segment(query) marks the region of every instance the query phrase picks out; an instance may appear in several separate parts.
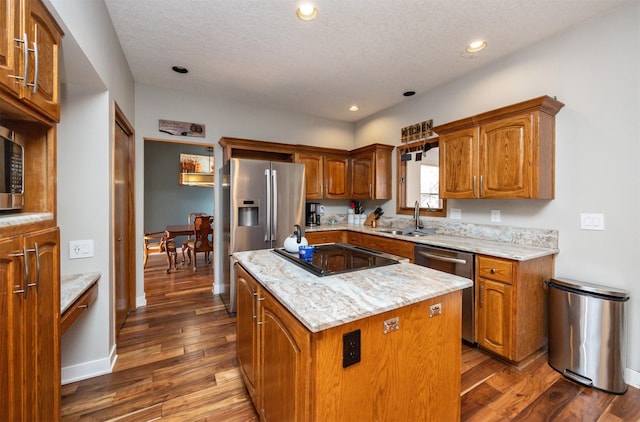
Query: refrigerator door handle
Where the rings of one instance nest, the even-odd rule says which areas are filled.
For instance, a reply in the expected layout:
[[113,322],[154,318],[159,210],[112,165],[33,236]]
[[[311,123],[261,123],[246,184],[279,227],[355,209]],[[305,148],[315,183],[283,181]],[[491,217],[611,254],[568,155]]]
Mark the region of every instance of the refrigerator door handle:
[[278,185],[277,174],[277,170],[272,170],[272,192],[273,192],[272,196],[273,212],[271,221],[272,229],[272,233],[271,240],[276,241],[278,214],[278,191],[277,187]]
[[264,180],[266,197],[266,217],[264,227],[265,236],[264,238],[265,242],[270,241],[271,237],[271,197],[270,170],[265,168],[265,176]]

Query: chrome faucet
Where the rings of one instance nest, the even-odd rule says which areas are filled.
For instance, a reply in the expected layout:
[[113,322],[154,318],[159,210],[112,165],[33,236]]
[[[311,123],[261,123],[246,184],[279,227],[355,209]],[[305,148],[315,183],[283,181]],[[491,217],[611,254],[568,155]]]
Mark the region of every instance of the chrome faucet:
[[420,206],[419,201],[416,201],[415,204],[414,215],[415,223],[415,227],[414,227],[416,230],[424,228],[420,220]]

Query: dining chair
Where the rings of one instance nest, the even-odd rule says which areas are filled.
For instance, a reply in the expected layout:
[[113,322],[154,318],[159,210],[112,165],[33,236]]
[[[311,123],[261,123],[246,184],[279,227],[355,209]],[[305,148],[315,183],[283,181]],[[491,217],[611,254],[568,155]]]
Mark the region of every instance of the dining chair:
[[205,261],[210,264],[210,255],[213,250],[213,230],[211,224],[212,220],[211,216],[206,215],[195,217],[194,224],[193,238],[185,242],[187,246],[186,250],[189,263],[193,263],[193,271],[197,270],[197,253],[202,251],[205,255]]
[[165,251],[165,232],[164,231],[160,232],[155,232],[145,233],[143,239],[144,245],[144,249],[143,268],[146,268],[147,263],[149,254],[154,253],[159,253]]
[[[192,212],[188,213],[187,221],[188,225],[193,226],[196,217],[203,216],[207,216],[207,213],[201,212]],[[186,261],[185,256],[185,252],[188,248],[188,242],[192,240],[192,234],[188,234],[190,235],[187,235],[187,239],[183,242],[181,249],[182,249],[182,263],[183,265]],[[190,264],[190,259],[189,262]]]

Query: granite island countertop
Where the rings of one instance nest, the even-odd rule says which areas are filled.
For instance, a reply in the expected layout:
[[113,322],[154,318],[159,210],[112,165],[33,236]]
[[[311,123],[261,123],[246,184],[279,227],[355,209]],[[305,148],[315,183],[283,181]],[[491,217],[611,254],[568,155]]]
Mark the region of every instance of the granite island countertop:
[[266,249],[234,253],[233,257],[272,295],[312,332],[317,332],[333,327],[436,297],[472,286],[472,280],[408,263],[404,263],[322,277],[318,277],[279,256],[272,251]]
[[85,273],[62,276],[60,285],[61,315],[87,290],[100,278],[101,273],[97,272],[93,272],[91,273]]
[[327,231],[344,230],[402,240],[425,245],[442,247],[503,258],[524,261],[556,254],[560,251],[557,247],[547,247],[522,244],[500,240],[503,228],[496,228],[495,233],[496,240],[483,239],[469,236],[437,233],[417,237],[398,234],[386,233],[382,230],[388,230],[388,227],[373,228],[368,226],[341,224],[328,224],[314,227],[305,227],[305,232],[309,233]]

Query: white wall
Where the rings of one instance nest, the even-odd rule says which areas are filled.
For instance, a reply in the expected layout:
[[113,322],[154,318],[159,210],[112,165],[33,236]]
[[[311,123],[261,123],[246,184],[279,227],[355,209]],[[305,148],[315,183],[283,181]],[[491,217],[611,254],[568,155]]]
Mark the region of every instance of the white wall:
[[[436,125],[542,95],[555,96],[566,105],[556,116],[556,199],[551,201],[531,200],[450,200],[447,207],[462,209],[463,222],[490,224],[490,210],[501,209],[503,225],[555,229],[559,230],[560,252],[556,258],[556,275],[626,289],[632,294],[628,307],[628,368],[627,375],[635,378],[634,384],[639,385],[640,357],[640,227],[638,216],[640,212],[640,2],[630,2],[622,8],[591,22],[532,46],[528,49],[381,113],[356,125],[356,145],[361,146],[377,141],[394,140],[399,145],[400,128],[432,117]],[[584,212],[605,214],[605,231],[585,231],[579,229],[579,215]],[[395,204],[386,203],[385,214],[393,214]]]
[[[111,192],[114,107],[116,101],[131,122],[134,117],[133,80],[102,0],[50,0],[47,5],[65,32],[62,47],[62,68],[64,81],[61,98],[61,122],[58,126],[58,221],[61,231],[61,275],[85,272],[101,272],[97,301],[62,338],[62,378],[64,382],[109,372],[113,363],[114,343],[113,311],[112,196]],[[68,260],[68,242],[75,239],[93,239],[95,257],[77,260]]]
[[[222,150],[218,143],[220,137],[230,137],[348,149],[353,148],[353,124],[345,123],[285,112],[275,109],[267,109],[220,99],[213,97],[179,92],[136,83],[136,151],[138,152],[136,164],[136,224],[138,228],[143,227],[144,205],[143,191],[144,163],[141,159],[143,156],[144,138],[166,139],[175,142],[215,144],[215,168],[220,168],[222,164]],[[205,124],[205,138],[172,136],[158,131],[158,119],[165,119]],[[144,305],[144,272],[140,263],[136,270],[138,303]],[[215,249],[222,250],[220,219],[215,219]],[[215,279],[218,286],[221,282],[221,254],[215,254]],[[142,230],[138,229],[136,243],[142,244]],[[220,213],[220,201],[215,201],[215,215]],[[137,263],[142,262],[142,251],[138,251]],[[220,195],[218,183],[215,188],[216,198]]]

